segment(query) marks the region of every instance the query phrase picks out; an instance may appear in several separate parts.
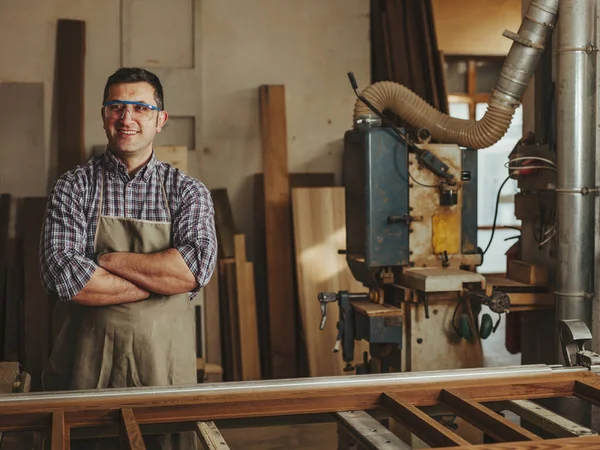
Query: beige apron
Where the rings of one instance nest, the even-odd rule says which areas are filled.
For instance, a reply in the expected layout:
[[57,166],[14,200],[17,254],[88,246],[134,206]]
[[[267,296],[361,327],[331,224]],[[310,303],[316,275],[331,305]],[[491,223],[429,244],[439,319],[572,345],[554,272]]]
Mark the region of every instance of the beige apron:
[[[150,299],[132,303],[108,306],[83,306],[72,302],[60,304],[66,308],[65,320],[54,344],[51,356],[42,376],[45,390],[71,390],[117,388],[140,386],[159,386],[197,383],[196,367],[194,314],[187,293],[168,296],[152,295]],[[98,211],[98,221],[94,246],[95,252],[129,252],[146,254],[162,251],[172,247],[170,212],[163,185],[162,189],[169,222],[157,222],[106,216],[102,215],[104,176],[103,172]],[[165,436],[159,436],[162,443],[155,445],[148,441],[148,449],[153,448],[167,449],[171,448],[194,449],[194,433],[181,433],[172,440],[175,445],[165,442]]]

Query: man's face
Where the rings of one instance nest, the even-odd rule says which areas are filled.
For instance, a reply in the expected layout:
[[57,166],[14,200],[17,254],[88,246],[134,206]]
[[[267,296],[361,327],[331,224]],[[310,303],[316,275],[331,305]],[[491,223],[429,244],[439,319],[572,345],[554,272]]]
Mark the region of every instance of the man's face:
[[[160,132],[167,120],[168,116],[166,112],[153,111],[149,119],[137,117],[134,113],[134,105],[126,105],[126,110],[119,114],[107,114],[106,108],[102,108],[103,125],[108,139],[108,148],[112,150],[115,155],[125,158],[136,155],[149,157],[152,150],[152,144],[156,133]],[[156,107],[156,102],[154,98],[154,88],[148,83],[142,82],[123,83],[110,86],[106,102],[117,101],[129,101],[145,103]]]

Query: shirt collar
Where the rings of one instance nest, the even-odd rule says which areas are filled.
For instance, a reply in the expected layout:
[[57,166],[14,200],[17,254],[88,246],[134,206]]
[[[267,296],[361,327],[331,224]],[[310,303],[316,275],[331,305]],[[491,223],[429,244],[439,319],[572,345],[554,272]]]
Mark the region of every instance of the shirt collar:
[[[129,177],[129,174],[126,166],[107,148],[105,152],[105,159],[104,163],[107,173],[112,177],[119,174]],[[154,151],[153,149],[152,155],[148,163],[137,172],[133,179],[138,178],[146,182],[147,182],[152,174],[153,174],[158,162]]]

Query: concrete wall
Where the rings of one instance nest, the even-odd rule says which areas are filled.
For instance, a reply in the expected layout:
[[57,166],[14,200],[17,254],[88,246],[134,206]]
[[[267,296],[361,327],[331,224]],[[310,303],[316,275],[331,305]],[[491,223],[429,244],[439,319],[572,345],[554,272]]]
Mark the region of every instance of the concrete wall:
[[[189,172],[203,181],[210,188],[225,187],[229,189],[236,222],[241,231],[250,232],[251,199],[250,174],[262,171],[258,115],[258,85],[263,84],[286,84],[290,171],[334,171],[339,177],[343,134],[350,127],[354,97],[345,74],[352,69],[363,86],[369,81],[369,2],[365,0],[195,0],[160,1],[155,0],[3,0],[0,4],[0,81],[44,82],[46,148],[39,150],[52,179],[55,156],[52,144],[51,113],[54,67],[56,20],[62,18],[86,20],[87,46],[85,74],[85,142],[88,155],[92,155],[92,146],[105,144],[99,115],[105,78],[121,65],[143,64],[160,75],[164,85],[167,109],[173,118],[171,129],[189,134],[196,148],[189,153]],[[189,136],[179,137],[172,132],[161,144],[190,143]]]

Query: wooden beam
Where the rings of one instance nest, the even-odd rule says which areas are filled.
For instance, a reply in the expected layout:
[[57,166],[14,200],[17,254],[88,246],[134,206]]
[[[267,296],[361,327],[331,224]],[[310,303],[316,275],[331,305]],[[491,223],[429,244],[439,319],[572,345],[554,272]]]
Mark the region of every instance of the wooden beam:
[[584,380],[576,381],[574,387],[574,395],[597,406],[600,406],[600,385],[595,383],[591,383]]
[[452,410],[461,417],[483,431],[497,441],[506,442],[540,440],[540,437],[521,427],[516,425],[497,413],[489,409],[475,401],[464,398],[451,390],[442,389],[440,396],[441,400]]
[[70,431],[69,426],[65,419],[65,415],[63,411],[55,411],[52,415],[52,425],[51,448],[53,450],[70,450]]
[[229,450],[229,447],[213,421],[209,422],[196,422],[196,432],[203,450]]
[[121,427],[120,431],[121,447],[127,450],[144,450],[146,449],[140,428],[133,412],[131,408],[123,408],[121,411]]
[[385,393],[381,395],[380,404],[390,413],[395,420],[399,422],[407,428],[414,434],[432,447],[445,446],[452,447],[466,445],[470,445],[470,443],[454,433],[437,421],[413,405],[403,400],[399,395]]
[[410,450],[412,447],[403,442],[402,440],[365,411],[349,411],[347,412],[340,412],[336,413],[336,418],[342,427],[352,436],[354,440],[360,444],[358,448],[368,450]]
[[288,167],[285,89],[284,85],[262,85],[259,89],[260,117],[265,189],[265,218],[268,285],[270,345],[272,374],[273,378],[289,378],[297,376],[296,326],[293,279],[292,238]]
[[84,141],[84,94],[86,35],[86,26],[85,21],[65,19],[59,19],[57,25],[56,56],[56,80],[57,128],[58,168],[59,175],[69,170],[73,169],[84,161],[85,152]]

